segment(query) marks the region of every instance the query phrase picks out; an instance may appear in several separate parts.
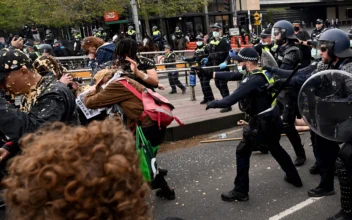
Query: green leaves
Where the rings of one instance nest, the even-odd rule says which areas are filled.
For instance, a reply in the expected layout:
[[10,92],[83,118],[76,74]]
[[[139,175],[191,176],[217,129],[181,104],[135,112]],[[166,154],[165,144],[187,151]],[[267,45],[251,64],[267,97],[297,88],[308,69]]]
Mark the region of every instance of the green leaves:
[[[105,11],[117,11],[120,15],[123,11],[123,5],[130,4],[130,0],[23,0],[19,1],[9,0],[0,0],[0,29],[14,29],[33,23],[41,25],[52,26],[57,27],[69,25],[73,25],[79,23],[87,23],[102,18]],[[195,12],[200,11],[203,4],[207,4],[208,0],[137,0],[138,11],[139,15],[145,19],[147,19],[152,16],[162,15],[164,17],[170,17],[189,12]]]

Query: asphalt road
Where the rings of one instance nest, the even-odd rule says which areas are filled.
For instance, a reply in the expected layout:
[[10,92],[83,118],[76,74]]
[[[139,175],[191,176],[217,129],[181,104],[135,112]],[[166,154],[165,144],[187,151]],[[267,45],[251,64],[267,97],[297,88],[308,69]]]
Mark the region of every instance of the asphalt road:
[[[303,188],[296,188],[283,180],[284,173],[270,154],[253,153],[251,160],[249,202],[223,202],[220,197],[221,193],[232,189],[235,175],[235,148],[238,142],[228,142],[205,144],[189,148],[160,153],[157,160],[160,166],[169,170],[168,179],[169,184],[175,188],[177,198],[173,201],[164,200],[151,196],[151,204],[155,219],[161,220],[167,217],[178,217],[187,220],[196,220],[200,219],[209,220],[215,219],[220,220],[230,219],[245,220],[260,220],[267,219],[276,220],[280,219],[291,220],[321,220],[335,214],[339,211],[339,192],[337,178],[334,183],[337,194],[317,200],[310,199],[307,195],[307,191],[318,186],[319,176],[309,174],[308,169],[315,163],[310,144],[309,133],[301,136],[305,144],[308,159],[305,165],[298,169],[304,184]],[[293,158],[292,147],[285,136],[280,142]],[[286,211],[293,207],[293,211]]]

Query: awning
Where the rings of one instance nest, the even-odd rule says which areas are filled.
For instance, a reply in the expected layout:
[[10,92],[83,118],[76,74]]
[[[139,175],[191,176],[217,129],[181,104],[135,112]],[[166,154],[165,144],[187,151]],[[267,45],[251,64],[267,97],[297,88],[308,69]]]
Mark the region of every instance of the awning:
[[128,20],[118,20],[116,21],[106,22],[104,23],[108,25],[115,24],[121,24],[128,23]]

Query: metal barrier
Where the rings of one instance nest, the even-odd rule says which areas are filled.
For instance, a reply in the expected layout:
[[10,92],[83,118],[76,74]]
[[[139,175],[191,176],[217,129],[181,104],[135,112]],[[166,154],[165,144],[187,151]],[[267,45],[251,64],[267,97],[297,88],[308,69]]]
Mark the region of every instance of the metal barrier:
[[[192,70],[190,69],[192,68],[172,68],[174,69],[169,69],[165,70],[157,71],[158,75],[175,72],[175,71],[180,72],[185,72],[186,87],[187,85],[188,87],[188,71]],[[195,90],[193,85],[191,88],[191,101],[195,101]],[[205,67],[202,67],[202,69],[218,69],[221,67],[217,66],[209,66]],[[232,68],[233,68],[237,67],[237,64],[229,64],[231,65],[227,65],[227,67]],[[68,72],[70,72],[74,73],[75,72],[82,72],[82,70],[72,70]],[[85,81],[89,81],[91,80],[90,76],[89,78],[85,77],[87,78],[82,78],[84,82]],[[180,63],[184,63],[186,62],[182,62]],[[86,68],[85,70],[87,71]]]

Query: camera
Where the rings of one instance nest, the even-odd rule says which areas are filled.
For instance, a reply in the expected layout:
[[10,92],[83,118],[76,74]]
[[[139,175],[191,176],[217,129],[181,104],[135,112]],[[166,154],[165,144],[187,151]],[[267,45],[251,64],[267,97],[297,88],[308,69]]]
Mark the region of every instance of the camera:
[[73,82],[77,82],[81,84],[83,83],[83,81],[82,77],[74,77],[73,80]]

